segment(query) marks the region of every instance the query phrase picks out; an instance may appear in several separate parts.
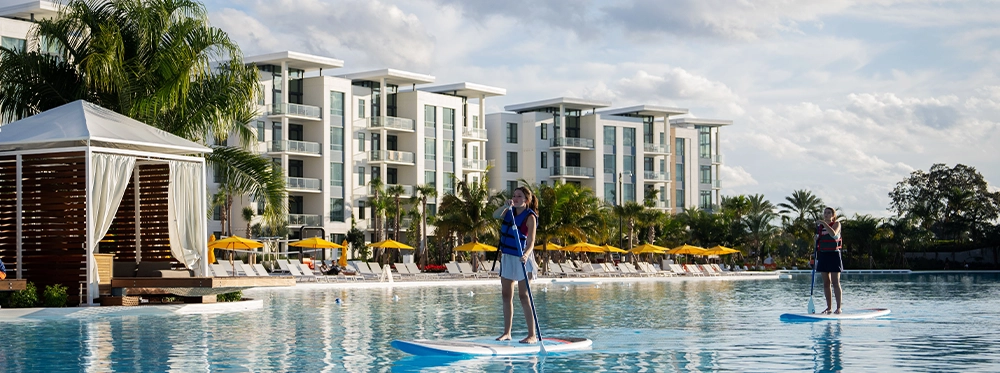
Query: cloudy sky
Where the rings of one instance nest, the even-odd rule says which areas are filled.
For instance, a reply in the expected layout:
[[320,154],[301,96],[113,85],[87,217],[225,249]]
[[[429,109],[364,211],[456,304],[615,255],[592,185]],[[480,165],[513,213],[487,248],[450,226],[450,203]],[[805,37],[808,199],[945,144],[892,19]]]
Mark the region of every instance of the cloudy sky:
[[248,55],[290,50],[345,60],[345,72],[389,67],[433,75],[439,84],[466,81],[506,88],[508,96],[487,99],[487,113],[499,111],[506,105],[564,96],[608,100],[617,107],[644,104],[689,108],[693,117],[734,120],[721,134],[724,165],[721,177],[724,195],[761,193],[776,204],[797,189],[807,189],[846,212],[887,216],[888,192],[912,171],[929,169],[935,163],[973,165],[996,189],[1000,182],[1000,76],[1000,4],[994,1],[854,0],[504,0],[344,0],[210,0],[206,2],[212,23],[228,32]]

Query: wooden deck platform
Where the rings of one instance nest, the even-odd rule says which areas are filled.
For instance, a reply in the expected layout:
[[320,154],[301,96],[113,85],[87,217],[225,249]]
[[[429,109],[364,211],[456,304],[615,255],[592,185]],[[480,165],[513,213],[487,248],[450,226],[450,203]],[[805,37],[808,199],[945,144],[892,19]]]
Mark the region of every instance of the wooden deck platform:
[[116,277],[111,279],[111,289],[124,289],[127,295],[158,294],[172,294],[184,297],[196,297],[211,296],[258,287],[286,287],[295,286],[295,278],[290,276],[279,276],[257,277],[238,276],[234,277],[191,277],[171,278],[149,277]]
[[26,289],[27,280],[23,279],[6,279],[4,280],[0,280],[0,292],[17,291]]

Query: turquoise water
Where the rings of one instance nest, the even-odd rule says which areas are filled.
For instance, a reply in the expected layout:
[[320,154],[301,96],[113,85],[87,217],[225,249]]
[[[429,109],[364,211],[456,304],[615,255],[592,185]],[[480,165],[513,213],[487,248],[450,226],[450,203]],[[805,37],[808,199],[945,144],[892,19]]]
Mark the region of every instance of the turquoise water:
[[[889,307],[893,315],[879,320],[801,323],[779,322],[780,313],[805,311],[809,284],[807,275],[788,280],[702,281],[560,285],[533,285],[543,336],[584,336],[595,341],[592,350],[550,356],[459,360],[408,356],[389,347],[391,339],[467,338],[500,335],[499,285],[378,289],[310,289],[252,290],[248,295],[265,301],[263,310],[219,315],[135,316],[0,324],[3,346],[0,350],[0,370],[37,372],[66,371],[122,372],[187,371],[243,372],[274,371],[314,372],[423,371],[603,371],[626,372],[665,371],[933,371],[1000,371],[1000,319],[996,312],[1000,291],[1000,274],[952,274],[944,275],[856,275],[844,278],[845,308]],[[523,319],[515,316],[515,339],[525,336]],[[823,308],[820,293],[817,306]]]

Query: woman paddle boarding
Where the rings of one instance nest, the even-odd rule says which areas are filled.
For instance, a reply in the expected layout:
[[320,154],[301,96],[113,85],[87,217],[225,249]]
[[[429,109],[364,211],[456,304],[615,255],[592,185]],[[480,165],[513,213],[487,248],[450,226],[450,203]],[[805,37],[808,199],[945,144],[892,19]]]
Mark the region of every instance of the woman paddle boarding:
[[[502,341],[511,339],[513,312],[513,295],[515,283],[517,284],[519,297],[528,327],[528,336],[519,342],[524,343],[537,343],[535,319],[531,307],[531,301],[526,282],[537,276],[538,269],[534,259],[533,245],[537,223],[537,212],[538,201],[527,187],[519,187],[513,193],[512,198],[493,213],[494,218],[503,219],[501,227],[499,248],[501,252],[500,267],[504,321],[504,332],[495,340]],[[506,211],[513,208],[511,214]]]
[[841,254],[842,241],[841,236],[841,225],[837,220],[836,211],[830,207],[825,207],[822,220],[817,220],[816,246],[817,258],[816,270],[822,277],[827,308],[820,314],[830,314],[832,308],[831,295],[836,297],[836,309],[831,313],[838,314],[842,313],[842,291],[840,283],[840,276],[843,269]]

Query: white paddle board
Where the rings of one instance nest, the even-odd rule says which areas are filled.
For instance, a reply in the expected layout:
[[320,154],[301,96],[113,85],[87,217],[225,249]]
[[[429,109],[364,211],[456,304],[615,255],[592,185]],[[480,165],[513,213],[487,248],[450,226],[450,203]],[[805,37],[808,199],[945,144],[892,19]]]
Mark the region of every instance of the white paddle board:
[[[474,340],[395,340],[390,343],[396,349],[413,355],[474,356],[527,355],[540,353],[540,348],[538,344],[522,344],[515,341],[500,341],[476,339]],[[561,337],[544,337],[543,342],[546,353],[571,351],[587,349],[592,346],[592,341],[585,338]]]
[[890,314],[890,310],[883,308],[876,308],[874,309],[867,309],[851,310],[845,311],[840,314],[817,314],[801,313],[802,314],[790,313],[782,314],[779,318],[783,321],[809,321],[832,320],[866,319],[884,316]]

